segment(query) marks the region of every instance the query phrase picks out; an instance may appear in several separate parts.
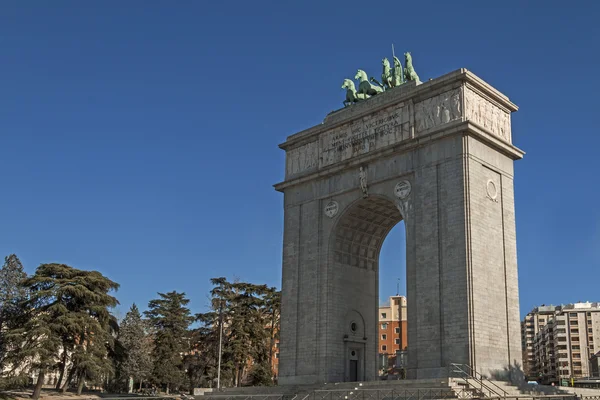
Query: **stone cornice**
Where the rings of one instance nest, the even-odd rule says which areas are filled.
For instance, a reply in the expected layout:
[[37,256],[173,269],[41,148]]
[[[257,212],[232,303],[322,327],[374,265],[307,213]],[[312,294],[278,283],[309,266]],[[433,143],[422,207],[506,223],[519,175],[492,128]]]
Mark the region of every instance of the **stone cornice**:
[[383,109],[403,102],[412,103],[434,96],[438,93],[461,86],[465,86],[474,91],[503,110],[510,113],[518,110],[518,107],[499,91],[465,68],[462,68],[442,76],[417,85],[413,81],[396,88],[387,91],[355,105],[337,110],[327,115],[323,123],[289,136],[285,142],[280,144],[280,148],[286,151],[317,139],[322,132],[330,130]]
[[471,121],[457,120],[430,130],[425,134],[360,156],[355,157],[344,162],[331,165],[320,169],[312,173],[307,174],[278,183],[273,185],[276,190],[282,192],[288,188],[316,180],[325,178],[337,174],[346,169],[352,168],[356,168],[371,158],[378,158],[387,157],[397,153],[403,153],[407,152],[434,141],[450,136],[460,134],[473,136],[484,142],[501,153],[514,160],[520,159],[524,156],[525,152],[518,148],[496,137],[479,125]]

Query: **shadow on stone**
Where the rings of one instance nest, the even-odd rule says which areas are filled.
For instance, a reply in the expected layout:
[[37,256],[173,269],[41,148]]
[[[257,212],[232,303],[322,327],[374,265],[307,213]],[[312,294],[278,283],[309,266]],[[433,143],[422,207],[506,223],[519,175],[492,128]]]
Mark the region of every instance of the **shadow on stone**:
[[529,384],[526,379],[525,374],[520,364],[515,360],[513,364],[505,367],[501,370],[496,370],[491,372],[491,379],[504,382],[509,386],[517,390],[522,394],[537,395],[557,395],[569,393],[569,391],[564,390],[559,386],[551,386],[535,384]]

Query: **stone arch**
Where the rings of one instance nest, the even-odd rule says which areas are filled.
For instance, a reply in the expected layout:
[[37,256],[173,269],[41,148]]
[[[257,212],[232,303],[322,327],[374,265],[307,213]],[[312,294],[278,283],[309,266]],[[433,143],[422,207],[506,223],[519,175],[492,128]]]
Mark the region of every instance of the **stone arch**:
[[[379,278],[379,260],[382,243],[394,225],[403,219],[406,233],[406,289],[408,308],[408,356],[407,377],[412,378],[439,378],[447,375],[449,363],[464,363],[481,373],[503,369],[521,356],[513,179],[513,162],[525,154],[510,142],[510,113],[518,109],[508,98],[468,71],[463,69],[420,85],[414,83],[380,94],[377,98],[330,113],[321,124],[290,136],[280,146],[286,153],[286,178],[274,187],[284,194],[284,216],[282,268],[281,345],[278,384],[290,385],[377,379],[376,363]],[[362,315],[366,329],[364,338],[345,338],[345,318],[352,309]],[[496,111],[488,119],[504,114],[504,135],[472,111],[477,108]],[[354,350],[358,356],[360,368],[348,369],[343,360]],[[456,107],[447,108],[442,119],[435,116],[450,102]],[[489,180],[494,181],[496,190],[490,195]]]
[[384,196],[376,195],[360,199],[348,205],[333,228],[330,240],[330,247],[334,262],[374,271],[378,271],[379,256],[383,242],[393,227],[403,219],[398,207],[390,200]]

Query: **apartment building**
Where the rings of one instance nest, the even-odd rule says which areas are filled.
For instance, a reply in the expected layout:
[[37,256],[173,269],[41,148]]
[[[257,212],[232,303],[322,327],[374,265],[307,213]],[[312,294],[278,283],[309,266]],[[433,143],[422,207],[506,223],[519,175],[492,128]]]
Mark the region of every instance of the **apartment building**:
[[521,323],[522,343],[522,349],[523,369],[526,376],[534,379],[539,375],[535,368],[534,345],[535,336],[546,324],[549,319],[555,315],[556,307],[552,305],[543,305],[533,309],[530,313],[529,312]]
[[379,307],[379,342],[380,368],[385,369],[392,368],[398,364],[396,358],[397,355],[403,357],[405,353],[403,352],[407,347],[407,304],[405,296],[396,295],[389,297],[389,301],[387,305]]
[[576,379],[590,377],[593,373],[591,360],[600,350],[600,303],[586,302],[557,306],[554,312],[534,336],[533,343],[533,363],[532,374],[542,383],[547,384],[554,383],[563,385],[572,378]]

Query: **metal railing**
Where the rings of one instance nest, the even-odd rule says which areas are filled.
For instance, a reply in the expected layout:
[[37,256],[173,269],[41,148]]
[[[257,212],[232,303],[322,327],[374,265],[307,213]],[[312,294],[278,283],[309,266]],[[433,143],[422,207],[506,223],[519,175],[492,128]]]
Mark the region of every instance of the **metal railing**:
[[[180,394],[171,394],[167,395],[166,394],[162,395],[133,395],[121,396],[101,397],[102,400],[171,400],[185,398]],[[100,399],[97,397],[91,397],[88,399]],[[85,394],[79,399],[86,399]],[[185,396],[189,398],[194,396],[188,395]]]
[[526,394],[514,396],[510,395],[505,397],[500,397],[490,398],[493,400],[501,400],[499,399],[506,400],[565,400],[581,400],[576,394],[568,393],[563,394],[555,395],[528,395]]
[[223,393],[219,394],[208,393],[201,397],[209,399],[228,400],[291,400],[295,399],[297,395],[268,394],[232,394],[228,395]]
[[417,388],[413,389],[409,388],[391,389],[369,389],[347,390],[316,390],[309,395],[311,400],[423,400],[446,399],[467,398],[467,390],[454,390],[447,387],[445,388]]
[[[467,364],[462,364],[450,363],[448,369],[448,374],[449,378],[460,378],[464,380],[466,384],[474,389],[479,391],[479,393],[485,397],[492,397],[507,398],[507,392],[491,381],[486,378]],[[475,381],[476,385],[473,385],[471,381]]]
[[521,395],[513,396],[512,395],[504,397],[492,397],[488,399],[495,400],[579,400],[581,399],[574,394],[568,393],[569,394],[555,395],[529,395],[525,394]]

